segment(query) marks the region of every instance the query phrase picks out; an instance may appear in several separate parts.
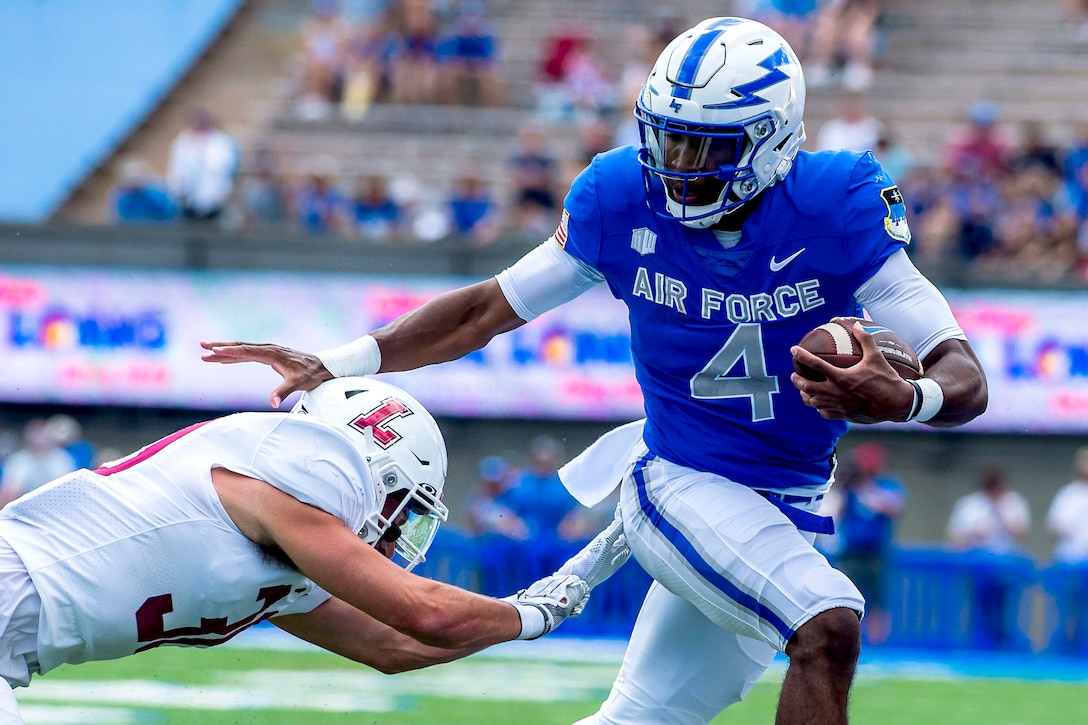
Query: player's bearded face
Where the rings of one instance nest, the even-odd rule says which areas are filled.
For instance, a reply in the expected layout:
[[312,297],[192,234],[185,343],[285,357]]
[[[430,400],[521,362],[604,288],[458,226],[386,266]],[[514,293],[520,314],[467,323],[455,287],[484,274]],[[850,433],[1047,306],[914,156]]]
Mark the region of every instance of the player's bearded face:
[[[737,154],[737,139],[730,137],[715,137],[676,133],[664,133],[662,149],[666,174],[662,175],[668,193],[674,201],[690,206],[702,206],[716,203],[725,187],[725,182],[722,177],[722,167],[731,167],[735,162]],[[686,175],[682,177],[667,176],[668,171]]]

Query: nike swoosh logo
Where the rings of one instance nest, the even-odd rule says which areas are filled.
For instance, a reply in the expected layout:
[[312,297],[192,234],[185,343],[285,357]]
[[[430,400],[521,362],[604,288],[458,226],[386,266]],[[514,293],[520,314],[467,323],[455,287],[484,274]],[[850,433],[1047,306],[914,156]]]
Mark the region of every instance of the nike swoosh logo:
[[773,255],[770,261],[770,271],[777,272],[784,268],[806,250],[802,248],[782,261],[777,261]]

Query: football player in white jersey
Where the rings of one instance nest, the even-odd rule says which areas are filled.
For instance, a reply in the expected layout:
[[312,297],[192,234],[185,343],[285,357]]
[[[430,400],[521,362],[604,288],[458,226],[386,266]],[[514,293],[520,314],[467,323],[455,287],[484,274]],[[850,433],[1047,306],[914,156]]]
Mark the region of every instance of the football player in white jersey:
[[590,586],[572,574],[548,576],[505,600],[486,597],[409,573],[423,558],[447,510],[441,500],[448,456],[437,423],[417,401],[400,389],[377,380],[343,377],[308,392],[291,413],[238,413],[188,427],[115,462],[71,473],[19,498],[0,511],[0,723],[21,722],[12,689],[63,664],[118,658],[166,645],[208,647],[225,642],[264,619],[298,637],[388,674],[454,660],[501,641],[542,637],[584,606]]
[[[779,650],[791,658],[778,703],[777,723],[844,723],[860,642],[861,593],[811,545],[817,533],[831,531],[831,521],[815,513],[834,478],[836,444],[852,423],[915,421],[937,427],[961,426],[986,410],[988,395],[982,367],[943,296],[914,266],[905,250],[911,239],[903,196],[871,152],[803,150],[805,82],[797,56],[777,32],[748,19],[708,18],[675,38],[661,53],[634,107],[642,143],[599,153],[572,183],[555,235],[494,278],[443,294],[358,341],[313,355],[268,345],[205,342],[207,361],[269,363],[285,380],[272,393],[273,403],[333,376],[406,370],[458,358],[600,283],[624,303],[629,314],[634,371],[644,399],[645,420],[618,430],[563,477],[572,495],[590,506],[620,482],[622,529],[634,557],[654,577],[611,694],[588,724],[702,724],[743,696]],[[865,357],[854,367],[838,369],[795,346],[807,332],[834,317],[865,315],[900,334],[920,353],[926,376],[910,383],[895,372],[862,326],[855,327]],[[819,383],[793,373],[794,359],[825,376]]]

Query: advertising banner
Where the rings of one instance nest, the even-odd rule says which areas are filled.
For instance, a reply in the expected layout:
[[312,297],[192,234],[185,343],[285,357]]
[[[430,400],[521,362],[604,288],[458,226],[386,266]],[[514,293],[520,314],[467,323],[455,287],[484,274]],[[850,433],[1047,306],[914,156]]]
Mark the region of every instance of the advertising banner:
[[[310,352],[335,346],[381,326],[436,295],[475,280],[467,279],[221,271],[191,272],[80,268],[0,266],[0,400],[12,402],[233,410],[266,408],[279,376],[262,365],[211,365],[201,361],[200,340],[271,341]],[[438,415],[459,417],[536,418],[625,422],[642,416],[641,398],[629,359],[629,332],[625,308],[602,286],[506,335],[461,360],[385,377],[407,388]],[[1088,433],[1088,292],[945,291],[987,371],[991,395],[989,410],[964,430],[981,432]]]

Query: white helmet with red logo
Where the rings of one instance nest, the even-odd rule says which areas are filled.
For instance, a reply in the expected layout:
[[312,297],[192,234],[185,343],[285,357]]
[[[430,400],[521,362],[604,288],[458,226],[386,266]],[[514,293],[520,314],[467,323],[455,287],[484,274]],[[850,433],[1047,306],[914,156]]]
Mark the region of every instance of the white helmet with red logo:
[[[343,377],[333,379],[302,395],[292,412],[308,414],[336,426],[346,426],[359,436],[358,440],[372,471],[377,487],[378,508],[375,514],[369,517],[359,535],[373,546],[385,537],[399,533],[395,543],[396,553],[404,559],[408,570],[423,561],[439,525],[448,518],[448,508],[441,502],[447,469],[447,452],[443,437],[434,418],[415,398],[395,386],[372,378]],[[385,506],[390,497],[399,502],[394,508]]]

